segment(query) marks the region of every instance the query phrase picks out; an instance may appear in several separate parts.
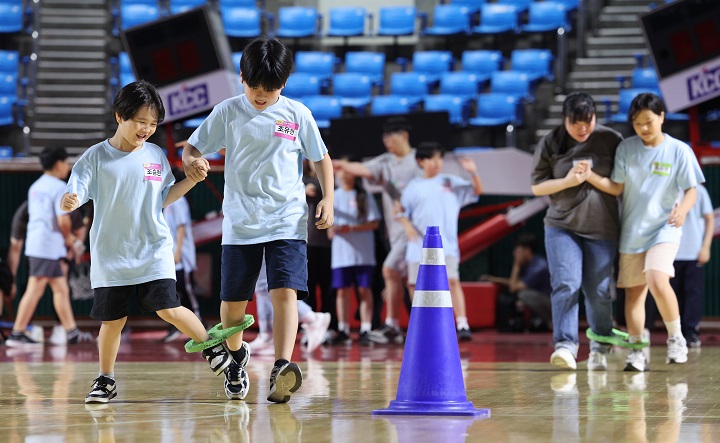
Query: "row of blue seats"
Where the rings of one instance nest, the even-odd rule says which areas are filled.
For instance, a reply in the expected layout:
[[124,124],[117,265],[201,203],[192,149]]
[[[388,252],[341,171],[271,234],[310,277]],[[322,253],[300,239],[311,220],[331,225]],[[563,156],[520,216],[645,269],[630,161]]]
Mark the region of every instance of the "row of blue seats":
[[0,34],[10,34],[24,32],[29,34],[32,30],[32,23],[33,9],[30,7],[24,8],[22,0],[0,0]]
[[29,57],[20,57],[18,50],[0,50],[0,126],[7,126],[15,124],[19,126],[24,126],[23,109],[26,104],[26,97],[27,93],[28,79],[26,75]]

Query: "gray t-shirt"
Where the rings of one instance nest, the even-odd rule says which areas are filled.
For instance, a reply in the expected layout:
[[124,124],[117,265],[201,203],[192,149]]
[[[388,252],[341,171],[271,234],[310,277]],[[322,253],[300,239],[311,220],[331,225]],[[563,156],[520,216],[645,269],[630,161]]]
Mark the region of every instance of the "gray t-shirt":
[[[598,124],[588,140],[579,144],[569,136],[563,124],[544,136],[537,146],[533,160],[532,184],[536,185],[547,180],[565,177],[579,160],[590,159],[593,171],[602,176],[609,177],[612,173],[616,148],[623,138],[618,132]],[[618,198],[601,191],[588,183],[563,190],[549,196],[551,201],[544,220],[547,226],[568,230],[582,237],[599,240],[618,240],[620,228],[618,204]]]
[[391,245],[404,238],[405,234],[402,225],[395,219],[394,208],[394,200],[400,201],[401,194],[409,182],[419,174],[420,170],[415,157],[415,149],[411,149],[409,153],[401,158],[391,153],[385,153],[363,163],[370,170],[371,176],[370,182],[383,186],[382,199],[384,220],[387,228],[389,241]]

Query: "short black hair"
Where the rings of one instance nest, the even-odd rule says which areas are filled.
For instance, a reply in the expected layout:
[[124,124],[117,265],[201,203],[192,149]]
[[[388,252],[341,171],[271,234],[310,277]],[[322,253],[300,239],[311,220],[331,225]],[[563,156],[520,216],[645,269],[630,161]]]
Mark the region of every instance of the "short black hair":
[[582,92],[574,92],[567,96],[563,103],[563,108],[562,112],[563,118],[567,118],[571,124],[578,122],[591,122],[596,113],[596,108],[594,100],[588,93]]
[[43,149],[39,155],[40,162],[43,169],[45,171],[51,170],[55,165],[59,161],[63,161],[67,159],[68,155],[66,151],[63,147],[54,146],[50,146]]
[[530,233],[522,233],[518,235],[514,246],[529,248],[534,254],[538,252],[539,246],[539,242],[537,238],[534,234]]
[[651,93],[640,93],[632,101],[628,113],[628,121],[632,122],[638,113],[644,110],[649,110],[659,116],[666,111],[666,109],[662,100],[658,95]]
[[402,116],[395,116],[387,119],[383,126],[383,134],[394,133],[399,132],[403,132],[411,133],[412,127],[408,119]]
[[445,150],[441,144],[437,142],[431,141],[426,141],[418,144],[416,151],[415,157],[418,162],[421,160],[432,158],[434,156],[439,153],[441,157],[444,155]]
[[138,80],[138,81],[130,83],[125,86],[117,93],[113,102],[113,114],[118,115],[124,120],[130,120],[137,114],[142,107],[148,106],[155,115],[159,124],[164,120],[165,114],[165,109],[161,98],[158,92],[154,86],[145,80]]
[[284,87],[294,67],[293,54],[280,40],[263,36],[251,41],[243,50],[240,65],[240,70],[243,81],[251,88],[261,87],[267,91],[274,91]]

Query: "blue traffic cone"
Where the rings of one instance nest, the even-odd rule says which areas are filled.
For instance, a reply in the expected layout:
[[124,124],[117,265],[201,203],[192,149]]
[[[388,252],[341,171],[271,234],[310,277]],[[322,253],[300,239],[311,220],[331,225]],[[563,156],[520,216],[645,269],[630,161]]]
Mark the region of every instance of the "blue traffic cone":
[[454,416],[490,416],[490,409],[474,409],[472,402],[467,400],[462,372],[451,298],[441,237],[437,226],[429,226],[426,231],[406,340],[397,391],[396,400],[392,401],[387,409],[374,410],[373,415],[431,415]]

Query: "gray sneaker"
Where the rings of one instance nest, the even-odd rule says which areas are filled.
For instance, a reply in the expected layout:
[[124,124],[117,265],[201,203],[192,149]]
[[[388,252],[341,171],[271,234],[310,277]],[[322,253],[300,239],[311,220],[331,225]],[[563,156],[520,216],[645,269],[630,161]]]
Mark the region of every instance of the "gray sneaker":
[[590,371],[603,371],[607,370],[607,355],[602,353],[593,351],[590,354],[587,365],[587,369]]
[[302,374],[300,369],[297,364],[290,362],[280,365],[275,365],[272,370],[270,380],[270,391],[267,400],[276,403],[285,403],[289,401],[292,393],[296,392],[300,387],[302,383]]
[[369,336],[370,340],[375,343],[382,344],[404,344],[404,337],[402,332],[399,328],[393,327],[386,324],[377,330],[370,331]]

